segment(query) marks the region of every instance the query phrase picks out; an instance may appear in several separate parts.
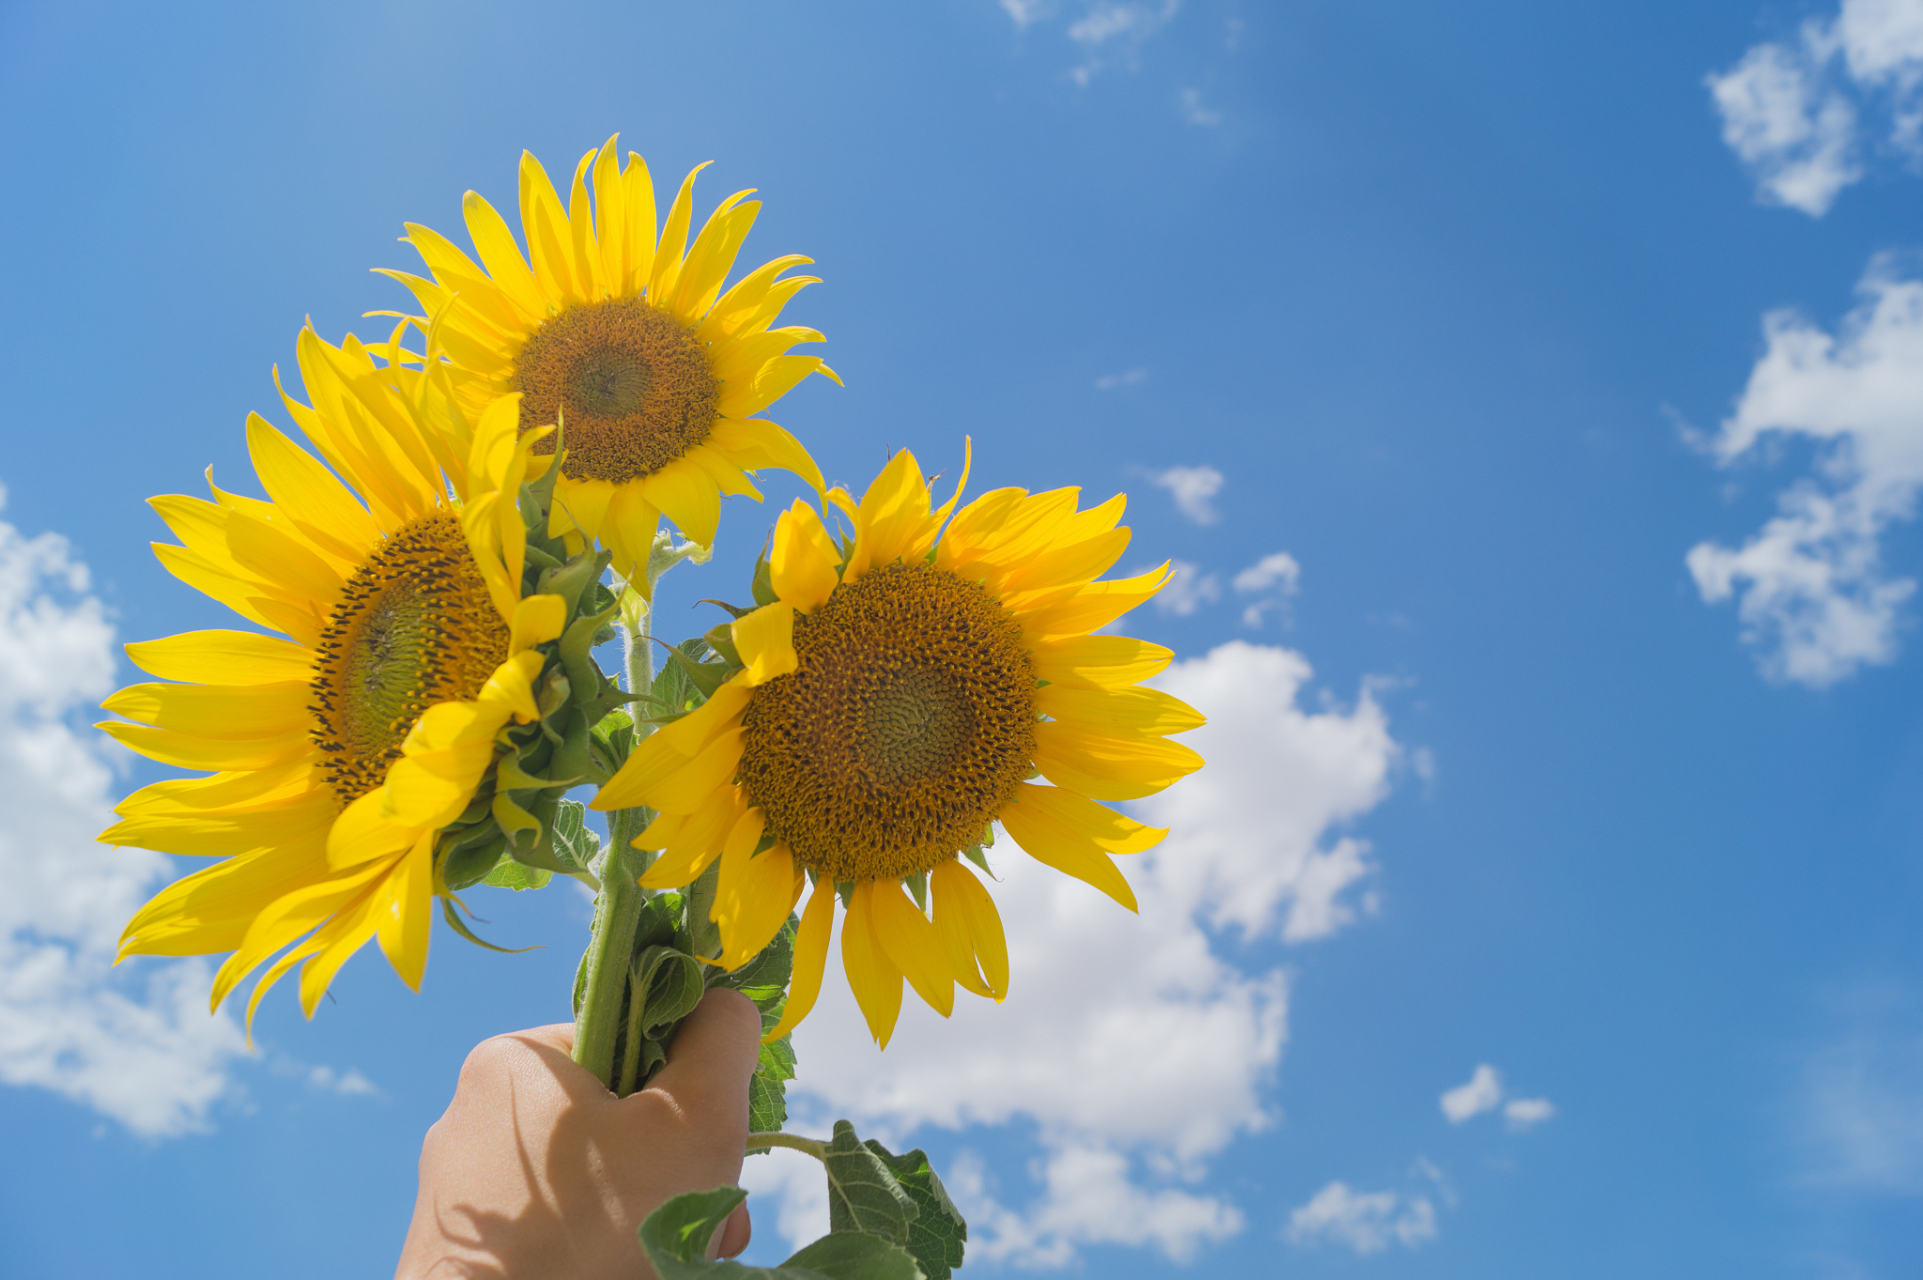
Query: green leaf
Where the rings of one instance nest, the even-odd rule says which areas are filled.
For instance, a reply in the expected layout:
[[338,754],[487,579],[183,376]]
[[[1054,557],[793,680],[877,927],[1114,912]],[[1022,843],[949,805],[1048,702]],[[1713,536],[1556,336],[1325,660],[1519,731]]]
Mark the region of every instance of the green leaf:
[[795,1077],[795,1056],[789,1035],[760,1046],[758,1065],[750,1084],[750,1115],[749,1126],[751,1132],[772,1132],[780,1130],[787,1117],[785,1102],[785,1083]]
[[776,1268],[751,1267],[729,1261],[709,1261],[704,1257],[710,1241],[735,1208],[746,1198],[746,1193],[734,1187],[689,1193],[668,1200],[645,1220],[639,1230],[641,1244],[661,1280],[926,1280],[910,1254],[876,1236],[831,1234],[805,1247]]
[[967,1229],[965,1220],[948,1196],[925,1153],[917,1148],[897,1157],[873,1139],[864,1144],[883,1162],[916,1206],[905,1247],[916,1259],[928,1280],[948,1280],[952,1270],[962,1265]]
[[610,774],[616,771],[626,760],[632,751],[634,743],[634,720],[628,709],[618,708],[605,714],[592,731],[596,746],[604,756],[604,764]]
[[636,990],[647,992],[639,1029],[644,1038],[658,1039],[694,1010],[704,992],[699,963],[694,957],[672,946],[657,945],[646,948],[632,961],[631,978]]
[[553,873],[544,869],[526,866],[510,858],[502,858],[479,883],[518,891],[543,888],[551,881]]
[[881,1237],[897,1244],[906,1244],[918,1206],[878,1155],[858,1139],[851,1123],[842,1119],[834,1125],[833,1136],[823,1157],[829,1184],[830,1227],[832,1232],[856,1232]]
[[486,949],[504,954],[517,954],[535,949],[535,945],[519,948],[507,948],[488,942],[473,933],[461,918],[460,913],[466,907],[450,894],[440,898],[441,908],[445,921],[461,936],[470,942]]
[[586,808],[582,803],[571,800],[561,800],[557,806],[552,825],[553,848],[557,857],[575,869],[585,869],[592,865],[600,850],[600,839],[598,834],[586,826]]

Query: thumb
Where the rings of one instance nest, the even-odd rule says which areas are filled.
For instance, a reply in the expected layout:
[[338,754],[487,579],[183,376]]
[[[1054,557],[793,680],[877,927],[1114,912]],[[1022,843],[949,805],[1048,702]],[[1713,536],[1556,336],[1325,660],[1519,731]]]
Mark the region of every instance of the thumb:
[[693,1132],[712,1133],[717,1144],[725,1142],[733,1153],[737,1171],[748,1130],[749,1085],[758,1062],[762,1019],[756,1006],[744,995],[724,987],[708,990],[694,1011],[683,1021],[669,1047],[668,1058],[646,1091],[665,1094]]

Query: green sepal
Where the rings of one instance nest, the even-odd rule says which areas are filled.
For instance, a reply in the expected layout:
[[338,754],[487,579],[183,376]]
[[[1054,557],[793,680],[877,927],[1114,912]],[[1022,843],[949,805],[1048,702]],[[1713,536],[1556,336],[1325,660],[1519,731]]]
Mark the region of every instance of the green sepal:
[[442,912],[446,923],[465,939],[474,944],[489,950],[505,954],[517,954],[532,950],[539,949],[538,944],[520,948],[506,948],[490,943],[473,933],[461,918],[457,906],[458,900],[448,894],[440,898]]
[[711,604],[721,608],[728,612],[733,619],[738,619],[754,611],[754,609],[736,606],[724,601],[716,599],[705,599],[695,602],[699,604]]
[[661,1280],[927,1280],[913,1258],[904,1250],[872,1235],[830,1235],[810,1244],[775,1268],[752,1267],[730,1261],[710,1261],[705,1256],[713,1236],[748,1195],[738,1188],[720,1188],[712,1191],[687,1193],[670,1199],[649,1215],[639,1229],[640,1243]]
[[756,561],[751,586],[752,596],[758,606],[766,606],[777,602],[779,598],[772,585],[771,564],[765,548]]
[[443,833],[436,853],[442,886],[451,891],[458,891],[481,881],[502,857],[505,851],[506,838],[489,818],[457,833]]
[[984,850],[981,846],[972,846],[962,850],[963,855],[980,868],[985,873],[994,878],[992,870],[987,860]]
[[625,763],[634,746],[634,718],[629,709],[618,707],[607,712],[591,729],[591,748],[601,756],[599,763],[611,776]]

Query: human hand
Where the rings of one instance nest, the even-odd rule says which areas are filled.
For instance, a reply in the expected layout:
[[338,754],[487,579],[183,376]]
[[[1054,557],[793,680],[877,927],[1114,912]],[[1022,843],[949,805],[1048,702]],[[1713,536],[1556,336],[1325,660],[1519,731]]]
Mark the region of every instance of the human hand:
[[[485,1277],[654,1280],[637,1238],[638,1227],[650,1212],[674,1195],[736,1184],[742,1165],[748,1128],[749,1083],[756,1065],[762,1023],[753,1002],[731,989],[713,989],[681,1026],[651,1086],[621,1100],[571,1059],[574,1025],[559,1024],[492,1038],[477,1047],[462,1066],[453,1102],[426,1135],[419,1167],[419,1192],[395,1280],[447,1280]],[[720,1256],[734,1256],[749,1243],[750,1226],[744,1205],[716,1235]]]

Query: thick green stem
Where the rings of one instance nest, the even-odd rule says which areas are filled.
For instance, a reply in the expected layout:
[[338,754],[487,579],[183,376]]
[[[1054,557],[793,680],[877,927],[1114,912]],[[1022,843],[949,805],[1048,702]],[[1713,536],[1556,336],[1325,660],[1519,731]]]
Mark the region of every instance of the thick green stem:
[[[653,816],[652,811],[638,807],[609,814],[609,847],[601,868],[595,914],[585,960],[586,973],[582,1003],[577,1019],[573,1059],[614,1090],[619,1083],[615,1051],[627,996],[629,969],[640,914],[649,894],[636,881],[645,870],[649,855],[630,848],[630,841],[644,829]],[[648,601],[629,586],[622,591],[620,617],[628,692],[645,694],[652,688],[651,611]],[[676,548],[666,533],[658,537],[646,571],[649,598],[659,577],[685,557],[705,561],[705,550],[686,544]],[[634,742],[653,732],[643,704],[635,704]]]
[[823,1141],[778,1131],[750,1133],[746,1141],[746,1150],[751,1152],[772,1147],[783,1147],[803,1152],[819,1160],[824,1160],[829,1145]]

